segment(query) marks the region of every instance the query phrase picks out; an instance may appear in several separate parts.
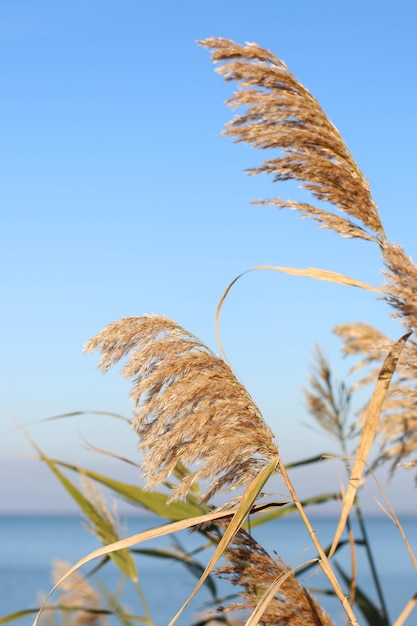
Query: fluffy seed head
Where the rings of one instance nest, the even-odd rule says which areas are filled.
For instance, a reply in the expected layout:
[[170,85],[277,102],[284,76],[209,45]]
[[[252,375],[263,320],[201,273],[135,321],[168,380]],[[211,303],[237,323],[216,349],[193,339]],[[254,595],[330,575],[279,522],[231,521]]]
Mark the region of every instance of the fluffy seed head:
[[150,488],[167,480],[179,462],[190,467],[191,471],[173,491],[173,498],[185,497],[192,484],[197,481],[209,481],[208,489],[201,499],[207,501],[222,487],[236,488],[247,483],[269,460],[278,454],[273,434],[264,421],[259,410],[242,384],[237,380],[228,364],[190,333],[168,318],[158,315],[146,315],[139,317],[131,317],[112,323],[88,342],[85,348],[87,352],[98,350],[103,354],[99,366],[104,372],[129,353],[129,358],[122,370],[122,375],[133,380],[131,396],[136,408],[132,425],[139,435],[145,455],[143,464],[145,480]]
[[295,78],[286,65],[271,52],[254,43],[242,45],[230,40],[221,38],[209,38],[199,43],[212,51],[212,61],[221,63],[217,70],[227,81],[238,82],[238,91],[226,102],[235,109],[243,106],[244,112],[227,124],[224,133],[238,142],[245,142],[263,150],[280,150],[282,155],[265,160],[260,166],[249,170],[250,174],[266,173],[273,175],[273,181],[295,179],[318,200],[331,203],[342,215],[309,204],[275,199],[260,202],[256,204],[274,204],[280,208],[287,207],[300,211],[302,215],[318,221],[320,226],[328,228],[343,236],[372,240],[382,244],[385,238],[381,221],[368,184],[335,126],[331,123],[318,102],[302,83]]
[[332,620],[305,588],[301,585],[288,565],[278,556],[272,557],[249,535],[241,529],[226,552],[228,563],[217,572],[220,576],[228,579],[234,584],[244,589],[238,593],[242,601],[225,608],[226,611],[254,610],[261,596],[277,579],[282,579],[279,591],[268,605],[262,617],[261,623],[267,626],[334,626]]
[[[69,578],[61,583],[60,588],[60,605],[70,607],[84,607],[74,611],[68,622],[68,626],[107,626],[108,622],[106,615],[99,610],[103,608],[98,592],[91,586],[86,577],[79,572],[74,572]],[[70,564],[62,561],[56,560],[53,565],[53,578],[54,582],[59,581],[64,574],[69,570]]]

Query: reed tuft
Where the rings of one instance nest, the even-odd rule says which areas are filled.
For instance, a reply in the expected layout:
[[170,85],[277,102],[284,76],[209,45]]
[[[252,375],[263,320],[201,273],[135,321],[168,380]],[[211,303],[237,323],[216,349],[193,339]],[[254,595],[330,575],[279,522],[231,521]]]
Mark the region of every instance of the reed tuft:
[[332,620],[305,588],[301,584],[289,566],[279,557],[272,558],[259,543],[242,529],[229,546],[226,555],[228,563],[217,571],[218,575],[229,580],[236,586],[243,588],[239,593],[241,600],[225,608],[224,611],[253,611],[264,593],[278,580],[282,580],[277,593],[268,604],[262,616],[261,623],[267,626],[325,626],[333,626]]
[[315,364],[311,375],[309,379],[309,389],[303,389],[307,409],[310,414],[322,428],[338,440],[343,446],[347,438],[353,435],[355,429],[349,428],[348,422],[351,397],[351,393],[344,383],[335,384],[329,364],[319,347],[316,347],[315,356]]
[[245,142],[258,149],[281,149],[282,156],[265,160],[259,167],[248,169],[249,174],[265,173],[274,175],[273,181],[296,180],[318,200],[328,202],[335,206],[343,215],[319,208],[310,204],[283,200],[279,198],[256,202],[256,204],[274,204],[280,208],[286,207],[300,211],[302,215],[318,222],[320,226],[330,229],[345,237],[353,237],[376,241],[381,245],[385,240],[384,230],[368,184],[337,129],[329,120],[319,103],[302,83],[297,80],[282,61],[271,52],[254,43],[242,45],[224,38],[210,38],[199,42],[202,46],[211,49],[213,62],[222,62],[217,70],[226,80],[239,82],[238,90],[227,102],[231,108],[245,107],[245,112],[227,124],[224,133],[238,142]]
[[196,337],[171,320],[160,315],[146,315],[126,318],[109,325],[86,344],[85,352],[99,350],[102,354],[99,366],[104,372],[129,353],[129,358],[122,370],[122,375],[133,380],[131,395],[136,407],[132,425],[139,435],[142,448],[145,452],[143,467],[147,486],[151,488],[166,481],[179,462],[191,468],[190,474],[182,477],[181,482],[173,490],[171,499],[184,498],[194,482],[208,482],[207,491],[201,497],[201,501],[209,501],[217,491],[226,486],[231,489],[245,485],[278,453],[273,433],[265,423],[259,410],[242,384],[238,381],[227,363],[216,355]]
[[[108,622],[106,615],[99,612],[102,608],[100,596],[96,590],[92,587],[86,578],[79,572],[75,572],[67,580],[60,584],[60,605],[65,606],[74,611],[73,615],[68,622],[68,626],[95,626],[100,623],[103,626],[107,626]],[[53,565],[53,578],[54,582],[59,581],[71,566],[67,563],[56,559]]]
[[87,499],[93,506],[98,515],[93,517],[94,522],[88,519],[82,524],[86,529],[94,535],[105,545],[115,540],[119,536],[120,526],[120,522],[117,510],[116,501],[113,502],[113,512],[110,512],[102,492],[98,487],[96,483],[85,474],[81,472],[80,479],[82,490]]
[[[415,380],[416,353],[417,347],[414,341],[409,340],[406,345],[397,365],[396,374],[389,387],[383,404],[378,428],[380,449],[376,463],[390,462],[392,473],[400,463],[411,456],[415,457],[417,450],[417,390]],[[351,373],[360,373],[359,377],[351,387],[352,393],[369,385],[375,384],[382,364],[393,344],[392,340],[371,325],[362,322],[339,325],[335,327],[334,331],[342,340],[342,351],[345,356],[355,356],[360,358],[351,369]],[[357,428],[363,425],[363,421],[368,405],[368,403],[358,411]]]
[[[416,333],[417,329],[417,267],[410,257],[407,256],[402,248],[397,244],[391,244],[384,247],[383,252],[386,268],[385,274],[387,279],[385,286],[386,299],[394,308],[397,312],[392,316],[400,318],[403,325],[408,329]],[[417,371],[417,358],[414,365],[416,374]]]

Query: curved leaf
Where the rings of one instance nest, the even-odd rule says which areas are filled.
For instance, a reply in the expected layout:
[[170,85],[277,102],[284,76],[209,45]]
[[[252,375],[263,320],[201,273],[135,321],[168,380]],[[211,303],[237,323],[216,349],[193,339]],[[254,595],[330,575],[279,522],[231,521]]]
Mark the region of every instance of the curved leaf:
[[84,565],[92,561],[97,558],[111,554],[120,550],[128,548],[143,542],[167,535],[172,533],[204,524],[217,520],[229,517],[233,517],[236,513],[242,512],[242,508],[237,509],[217,511],[170,523],[135,534],[93,551],[81,559],[67,571],[49,592],[37,614],[32,626],[36,626],[48,600],[53,593],[71,574],[79,569]]
[[306,277],[344,285],[357,287],[379,293],[383,293],[380,289],[339,273],[316,268],[305,268],[303,269],[297,268],[267,265],[260,265],[252,268],[238,275],[228,286],[222,296],[217,307],[215,321],[216,338],[221,352],[227,361],[225,354],[220,338],[219,329],[219,318],[221,309],[225,300],[233,285],[242,277],[250,272],[264,270],[278,271],[284,273],[292,275]]
[[147,490],[135,485],[110,478],[100,473],[67,463],[56,460],[52,462],[60,466],[85,475],[109,488],[116,494],[122,497],[132,503],[138,505],[160,517],[173,521],[177,521],[196,516],[201,515],[212,510],[206,505],[202,505],[179,501],[168,502],[170,496],[159,492]]

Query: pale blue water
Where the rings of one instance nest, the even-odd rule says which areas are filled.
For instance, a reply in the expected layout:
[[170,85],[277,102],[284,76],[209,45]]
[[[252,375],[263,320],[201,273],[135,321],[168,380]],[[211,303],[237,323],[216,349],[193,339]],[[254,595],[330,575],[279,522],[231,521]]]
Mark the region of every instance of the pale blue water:
[[[100,546],[97,539],[84,529],[80,517],[40,516],[0,516],[0,617],[10,612],[39,606],[39,592],[48,592],[51,586],[51,564],[54,558],[73,562]],[[417,577],[398,532],[387,518],[372,518],[367,524],[392,623],[417,588]],[[156,626],[165,626],[191,592],[196,580],[183,566],[173,562],[141,555],[137,559],[141,585]],[[304,527],[298,518],[291,516],[252,531],[268,551],[274,550],[285,560],[294,566],[314,557],[314,551]],[[372,598],[376,598],[362,548],[358,548],[359,585]],[[178,623],[184,626],[192,624],[196,615],[211,597],[204,588]],[[330,541],[335,525],[334,519],[314,518],[314,527],[323,544]],[[337,601],[321,597],[320,601],[329,611],[337,624],[344,624],[345,620]],[[100,579],[111,589],[115,588],[120,578],[114,566],[110,565],[100,572]],[[417,523],[414,518],[401,519],[409,540],[417,554]],[[132,534],[159,523],[149,519],[129,518],[127,533]],[[127,587],[122,599],[132,613],[140,613],[138,599],[134,590]],[[199,535],[183,532],[179,536],[184,545],[188,548],[197,547],[201,542]],[[325,584],[321,575],[312,572],[304,576],[303,584],[310,587],[319,587]],[[168,537],[143,547],[172,547],[172,542]],[[35,616],[28,616],[12,623],[23,626],[30,626]],[[338,562],[347,567],[349,554],[345,551],[337,557]],[[226,583],[219,581],[219,595],[231,592]],[[417,624],[417,613],[411,615],[407,624]],[[357,610],[361,625],[366,624]]]

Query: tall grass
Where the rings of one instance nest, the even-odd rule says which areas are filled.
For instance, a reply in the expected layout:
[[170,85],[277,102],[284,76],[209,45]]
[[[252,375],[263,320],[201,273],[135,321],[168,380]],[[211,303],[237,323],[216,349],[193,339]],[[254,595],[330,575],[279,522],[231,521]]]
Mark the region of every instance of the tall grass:
[[[213,613],[197,623],[287,624],[292,626],[333,624],[317,599],[297,578],[298,571],[264,549],[250,534],[248,515],[256,525],[291,511],[300,516],[309,531],[317,556],[301,568],[320,567],[329,582],[329,593],[337,597],[351,625],[402,626],[416,603],[413,597],[396,619],[391,620],[367,534],[366,519],[361,509],[360,490],[373,476],[368,455],[378,445],[375,466],[388,462],[393,473],[402,465],[416,466],[417,433],[416,390],[417,345],[414,338],[417,322],[417,268],[400,246],[388,240],[369,185],[340,135],[315,98],[274,54],[255,44],[242,45],[226,39],[211,38],[199,43],[209,50],[221,76],[238,86],[228,105],[241,111],[226,126],[224,135],[269,153],[261,165],[248,171],[252,175],[270,173],[274,182],[295,179],[312,194],[311,204],[276,198],[257,201],[296,211],[339,236],[365,240],[380,253],[385,282],[378,288],[327,269],[259,266],[253,270],[270,269],[375,291],[390,305],[406,331],[394,341],[369,325],[358,322],[335,327],[344,354],[360,357],[352,371],[362,373],[354,385],[346,381],[337,385],[325,356],[318,350],[305,398],[312,420],[336,439],[347,478],[340,494],[314,494],[304,503],[297,494],[273,432],[265,422],[253,399],[224,359],[174,321],[160,315],[123,318],[108,325],[85,345],[86,352],[101,352],[100,368],[106,373],[113,365],[123,362],[122,375],[132,380],[131,396],[136,412],[131,425],[138,435],[143,453],[144,488],[121,482],[95,472],[50,459],[32,442],[40,457],[72,496],[104,545],[67,570],[57,569],[56,583],[34,621],[69,612],[78,623],[92,623],[112,613],[124,624],[154,623],[139,585],[133,549],[143,542],[186,528],[195,528],[213,552],[203,567],[190,555],[176,553],[175,557],[196,573],[198,581],[192,594],[173,612],[172,625],[201,587],[221,575],[236,585],[236,597],[228,602],[213,595]],[[90,485],[80,490],[63,470],[86,476],[139,507],[154,512],[169,523],[146,532],[121,539],[116,524]],[[137,591],[138,606],[136,615],[128,614],[107,594],[100,600],[95,593],[75,593],[83,584],[77,569],[97,558],[103,567],[110,559]],[[340,512],[331,545],[323,548],[309,519],[309,504],[339,498]],[[363,544],[379,601],[372,603],[356,576],[356,554],[359,543]],[[262,492],[271,475],[278,474],[290,497],[286,499]],[[334,559],[335,552],[346,547],[345,528],[352,557],[350,574],[343,571]],[[351,415],[351,398],[357,391],[369,388],[368,400],[358,416]],[[217,309],[217,325],[223,303],[239,276],[227,287]],[[354,537],[351,520],[354,515],[359,522],[360,536]],[[398,518],[388,502],[389,514],[401,532]],[[227,494],[225,504],[215,505],[218,493]],[[46,601],[60,595],[57,609]],[[315,457],[299,464],[319,462]],[[21,615],[1,619],[2,624]],[[417,561],[409,548],[415,570]]]

